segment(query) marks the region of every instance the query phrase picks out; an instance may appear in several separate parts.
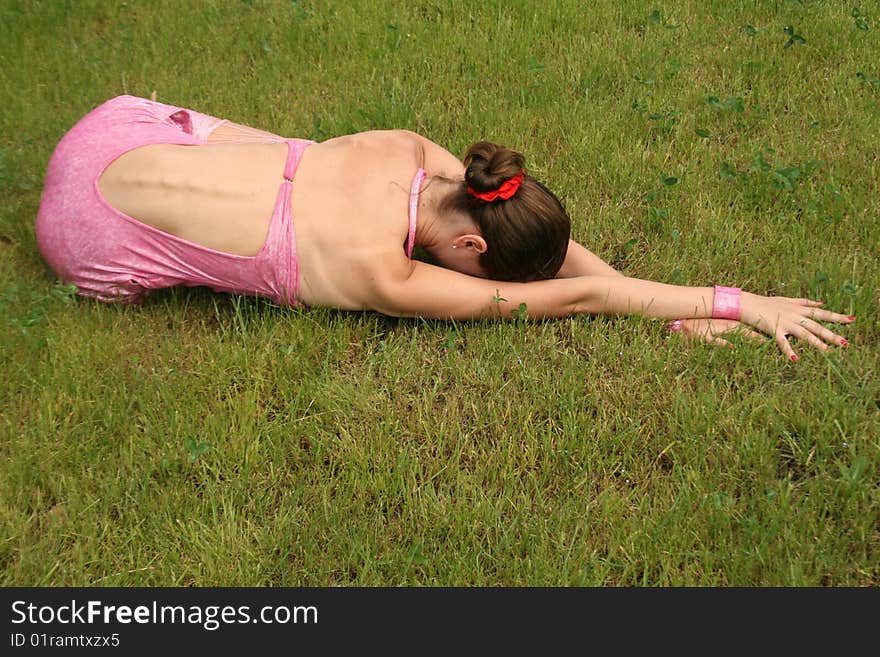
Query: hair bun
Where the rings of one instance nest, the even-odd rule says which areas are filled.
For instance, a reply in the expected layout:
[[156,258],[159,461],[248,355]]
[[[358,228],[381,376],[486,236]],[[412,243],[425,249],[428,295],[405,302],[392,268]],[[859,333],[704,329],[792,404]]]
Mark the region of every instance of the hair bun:
[[509,148],[486,141],[481,141],[471,146],[465,155],[464,162],[466,168],[465,179],[467,185],[477,192],[486,192],[497,189],[505,182],[522,171],[525,165],[524,157],[519,153]]

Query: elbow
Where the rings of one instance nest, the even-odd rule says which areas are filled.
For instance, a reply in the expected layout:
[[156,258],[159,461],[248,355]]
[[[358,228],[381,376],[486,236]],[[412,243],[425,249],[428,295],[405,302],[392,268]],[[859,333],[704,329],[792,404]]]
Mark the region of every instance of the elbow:
[[406,312],[406,283],[412,272],[409,267],[407,272],[401,272],[396,275],[384,272],[371,279],[372,283],[369,288],[367,295],[367,307],[371,310],[391,317],[410,317],[414,314]]
[[579,278],[580,284],[570,304],[571,314],[586,314],[591,315],[602,314],[605,310],[610,292],[607,285],[603,285],[603,279],[608,279],[608,277],[598,276],[584,276]]

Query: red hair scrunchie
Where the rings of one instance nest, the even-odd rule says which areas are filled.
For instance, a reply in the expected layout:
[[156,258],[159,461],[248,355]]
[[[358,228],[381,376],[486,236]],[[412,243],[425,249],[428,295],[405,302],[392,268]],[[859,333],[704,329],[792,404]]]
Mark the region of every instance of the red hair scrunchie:
[[499,198],[506,200],[512,197],[516,193],[524,179],[524,171],[520,171],[519,173],[505,181],[497,189],[486,192],[477,192],[469,186],[466,191],[473,196],[487,202],[492,202]]

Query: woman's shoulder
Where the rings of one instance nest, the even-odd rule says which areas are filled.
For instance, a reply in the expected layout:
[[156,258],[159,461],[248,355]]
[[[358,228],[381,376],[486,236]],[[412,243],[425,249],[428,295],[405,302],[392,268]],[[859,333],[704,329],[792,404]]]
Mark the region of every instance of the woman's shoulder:
[[420,166],[426,170],[430,176],[437,175],[448,177],[455,177],[463,175],[464,169],[462,162],[445,148],[426,137],[415,132],[407,130],[399,130],[400,139],[405,139],[417,145],[420,152]]
[[333,148],[355,149],[363,154],[366,151],[375,151],[386,163],[398,159],[409,161],[417,167],[425,169],[429,175],[440,175],[450,177],[463,175],[463,166],[460,160],[443,147],[426,137],[414,131],[406,129],[392,129],[365,131],[334,138],[321,144]]

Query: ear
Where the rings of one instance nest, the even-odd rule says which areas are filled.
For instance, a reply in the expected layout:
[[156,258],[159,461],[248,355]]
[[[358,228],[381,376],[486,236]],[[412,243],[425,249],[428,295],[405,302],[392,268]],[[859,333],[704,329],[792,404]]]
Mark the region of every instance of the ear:
[[479,254],[485,253],[487,250],[487,246],[486,242],[482,236],[474,233],[461,235],[453,242],[456,248],[472,250]]

